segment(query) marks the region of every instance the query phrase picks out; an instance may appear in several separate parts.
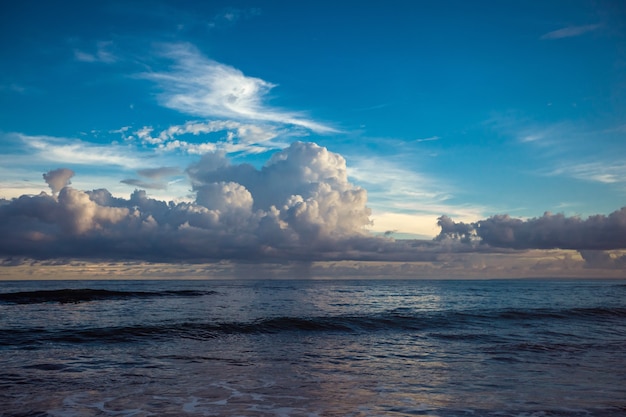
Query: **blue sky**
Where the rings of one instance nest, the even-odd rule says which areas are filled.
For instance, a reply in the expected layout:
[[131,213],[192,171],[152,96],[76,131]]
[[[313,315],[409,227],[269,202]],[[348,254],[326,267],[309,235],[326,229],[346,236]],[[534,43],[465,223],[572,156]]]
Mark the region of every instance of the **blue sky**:
[[[11,199],[45,192],[54,196],[70,180],[76,190],[107,189],[113,198],[126,199],[137,189],[153,200],[198,204],[213,211],[219,208],[199,202],[210,181],[241,185],[223,192],[243,198],[250,191],[251,211],[262,209],[260,192],[288,186],[280,182],[259,186],[260,180],[275,178],[265,168],[274,161],[308,155],[297,174],[307,183],[311,169],[316,179],[332,165],[341,179],[327,186],[341,193],[367,191],[366,203],[357,210],[372,222],[353,226],[376,235],[431,239],[441,232],[436,220],[442,215],[467,225],[498,214],[528,220],[549,212],[572,216],[608,215],[626,204],[626,8],[621,1],[394,1],[371,4],[360,2],[216,1],[4,2],[0,15],[2,65],[0,69],[0,198]],[[41,178],[44,173],[63,168],[71,171],[57,171],[58,190]],[[209,176],[207,161],[217,161],[229,170]],[[294,146],[299,143],[314,143],[329,153],[322,156],[318,148]],[[284,195],[274,205],[292,207]],[[260,174],[243,175],[248,163]]]

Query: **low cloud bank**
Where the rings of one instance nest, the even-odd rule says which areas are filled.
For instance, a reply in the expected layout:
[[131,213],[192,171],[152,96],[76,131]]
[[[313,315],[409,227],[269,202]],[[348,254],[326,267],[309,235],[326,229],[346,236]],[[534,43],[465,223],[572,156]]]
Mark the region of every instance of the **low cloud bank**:
[[621,249],[626,248],[626,206],[607,215],[593,215],[584,220],[579,217],[567,217],[562,214],[556,214],[546,213],[541,217],[524,220],[513,218],[508,215],[498,215],[472,223],[455,222],[447,216],[440,217],[438,223],[441,228],[441,232],[436,239],[437,241],[454,240],[467,244],[487,245],[494,248],[525,249],[572,249],[580,251]]
[[[626,207],[607,216],[597,215],[584,219],[548,214],[536,219],[522,220],[500,215],[472,223],[456,222],[445,215],[439,218],[440,234],[433,240],[398,240],[369,233],[370,217],[366,191],[348,181],[345,158],[313,143],[296,142],[274,154],[261,169],[245,164],[234,165],[220,152],[206,154],[186,171],[195,194],[195,201],[182,203],[166,202],[149,198],[144,190],[135,190],[128,199],[115,197],[105,189],[82,191],[68,185],[74,171],[62,168],[43,174],[53,194],[26,195],[10,200],[0,200],[0,256],[7,258],[55,259],[130,260],[154,262],[210,262],[218,260],[261,262],[364,261],[438,262],[443,265],[452,254],[512,253],[532,249],[571,249],[579,251],[588,267],[621,268],[626,266],[624,259],[608,256],[603,251],[626,248]],[[161,171],[144,173],[147,178],[160,178]],[[472,265],[481,263],[472,259]]]
[[626,256],[609,252],[626,248],[626,206],[607,215],[594,215],[584,219],[577,217],[567,217],[562,214],[546,213],[541,217],[524,220],[513,218],[507,215],[498,215],[472,223],[455,222],[447,216],[440,217],[437,221],[442,230],[435,240],[457,246],[456,250],[462,247],[485,251],[508,250],[519,251],[537,249],[561,249],[578,251],[585,263],[586,268],[626,270]]

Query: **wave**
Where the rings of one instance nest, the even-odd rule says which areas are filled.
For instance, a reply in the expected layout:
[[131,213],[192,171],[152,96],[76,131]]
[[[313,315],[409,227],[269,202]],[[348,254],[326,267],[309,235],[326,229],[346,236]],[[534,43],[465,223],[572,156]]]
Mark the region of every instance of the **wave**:
[[274,334],[288,332],[320,332],[351,333],[390,330],[402,331],[423,329],[433,324],[423,318],[385,314],[372,316],[286,317],[275,317],[246,322],[172,322],[142,325],[80,328],[24,328],[0,329],[0,346],[11,346],[25,348],[34,348],[51,343],[117,343],[168,340],[179,338],[205,340],[231,335],[254,334]]
[[[493,333],[484,330],[496,326],[515,327],[529,324],[542,326],[550,322],[579,325],[586,325],[591,323],[622,332],[626,308],[591,307],[563,309],[554,308],[520,309],[499,309],[424,311],[400,308],[378,313],[362,313],[353,315],[287,316],[266,317],[248,321],[170,321],[101,327],[47,327],[0,328],[0,346],[32,348],[49,343],[116,343],[167,340],[180,338],[206,340],[232,335],[323,332],[332,333],[408,332],[441,339],[474,341],[478,343],[501,342]],[[38,291],[0,294],[0,301],[16,304],[54,302],[65,303],[134,297],[164,297],[168,296],[191,297],[216,293],[212,291],[173,291],[147,292],[82,289],[72,290]],[[544,349],[544,346],[530,346],[518,346],[520,350]]]
[[60,289],[58,290],[44,290],[8,293],[0,293],[0,302],[12,304],[33,304],[54,302],[63,303],[76,303],[103,300],[160,297],[168,296],[187,297],[194,297],[215,294],[215,291],[182,290],[172,291],[151,292],[141,291],[119,291],[99,289]]
[[225,322],[203,323],[191,322],[109,327],[48,329],[44,328],[20,329],[0,329],[0,344],[8,345],[57,342],[62,343],[86,343],[93,342],[112,343],[136,341],[143,339],[159,339],[170,340],[175,337],[204,340],[232,334],[269,334],[285,332],[352,332],[388,329],[403,330],[424,328],[419,326],[415,319],[403,319],[388,317],[356,317],[277,317],[245,322]]
[[[382,313],[348,316],[323,316],[301,317],[286,316],[265,318],[246,322],[173,322],[104,327],[0,329],[0,345],[11,346],[25,346],[51,342],[64,343],[114,343],[147,340],[170,340],[177,338],[204,340],[230,335],[245,334],[271,334],[289,332],[316,332],[363,333],[385,331],[416,332],[431,332],[423,335],[440,338],[455,338],[479,341],[488,336],[481,330],[499,321],[522,320],[570,319],[575,320],[592,318],[597,321],[612,322],[613,318],[621,323],[626,314],[626,309],[590,308],[585,309],[524,311],[514,310],[469,313],[449,311],[435,312],[419,312],[389,311]],[[181,293],[151,293],[158,296],[180,294]],[[199,294],[184,292],[186,296]]]

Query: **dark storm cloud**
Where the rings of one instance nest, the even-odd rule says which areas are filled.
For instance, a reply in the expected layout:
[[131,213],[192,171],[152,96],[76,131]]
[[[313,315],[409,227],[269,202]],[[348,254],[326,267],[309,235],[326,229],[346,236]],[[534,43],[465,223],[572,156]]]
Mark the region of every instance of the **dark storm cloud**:
[[454,239],[468,242],[475,239],[481,244],[496,248],[525,249],[570,249],[582,251],[587,250],[601,250],[622,249],[626,248],[626,206],[606,216],[602,215],[595,215],[583,220],[579,217],[567,217],[562,214],[554,214],[546,213],[541,217],[524,220],[513,218],[508,215],[497,215],[484,220],[468,224],[455,222],[444,216],[439,219],[439,224],[443,228],[437,240]]

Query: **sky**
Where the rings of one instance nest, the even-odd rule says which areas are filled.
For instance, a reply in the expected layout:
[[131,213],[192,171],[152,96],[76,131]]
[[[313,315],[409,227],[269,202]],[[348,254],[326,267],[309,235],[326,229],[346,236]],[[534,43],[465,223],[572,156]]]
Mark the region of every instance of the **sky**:
[[626,277],[626,5],[619,0],[515,1],[394,1],[365,3],[354,1],[25,1],[0,4],[0,278],[102,274],[112,276],[283,276],[486,277],[551,276]]

